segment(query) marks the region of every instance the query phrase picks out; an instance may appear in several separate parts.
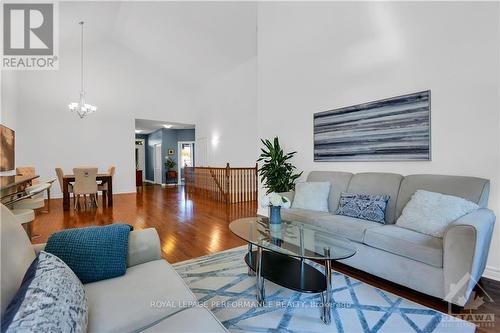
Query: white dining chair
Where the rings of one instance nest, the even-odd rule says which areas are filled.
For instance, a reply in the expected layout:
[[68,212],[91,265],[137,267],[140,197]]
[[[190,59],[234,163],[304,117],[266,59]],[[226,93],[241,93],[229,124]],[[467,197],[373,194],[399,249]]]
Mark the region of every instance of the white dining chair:
[[[63,186],[64,172],[62,168],[58,167],[56,167],[55,170],[59,184],[61,193],[64,191]],[[68,191],[70,196],[73,192],[73,198],[75,202],[76,199],[73,190],[73,184],[69,183],[68,186]]]
[[[106,197],[108,193],[108,183],[103,183],[98,185],[98,191],[101,191],[103,195],[103,203],[106,199]],[[116,170],[115,166],[110,166],[107,171],[109,175],[113,178]]]
[[25,229],[28,235],[31,239],[39,237],[39,235],[32,235],[32,223],[35,219],[35,215],[34,210],[40,208],[44,207],[44,198],[39,196],[39,194],[44,192],[52,184],[44,183],[40,183],[35,185],[28,187],[24,190],[24,194],[20,197],[14,199],[14,200],[7,204],[11,209],[12,212]]
[[73,192],[76,197],[74,209],[76,210],[80,205],[79,201],[80,195],[84,195],[84,199],[85,209],[87,206],[87,200],[86,196],[89,195],[91,203],[97,207],[97,196],[98,186],[96,180],[98,168],[94,167],[79,167],[72,169],[75,177],[75,182],[73,186]]

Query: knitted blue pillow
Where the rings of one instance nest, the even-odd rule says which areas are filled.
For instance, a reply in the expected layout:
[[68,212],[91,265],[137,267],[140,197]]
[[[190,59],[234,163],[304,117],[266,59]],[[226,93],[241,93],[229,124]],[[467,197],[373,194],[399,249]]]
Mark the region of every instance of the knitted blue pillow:
[[63,260],[73,271],[82,283],[86,283],[98,281],[124,275],[126,271],[126,264],[128,252],[128,241],[129,233],[134,227],[124,224],[113,224],[106,226],[69,229],[52,234],[49,238],[45,248],[46,252],[51,253]]

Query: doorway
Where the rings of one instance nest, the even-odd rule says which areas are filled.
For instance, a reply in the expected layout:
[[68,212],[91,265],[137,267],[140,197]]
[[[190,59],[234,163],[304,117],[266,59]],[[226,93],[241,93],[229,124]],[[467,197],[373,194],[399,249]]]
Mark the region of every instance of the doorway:
[[154,183],[157,184],[162,184],[162,145],[160,144],[155,144],[154,147]]
[[194,147],[195,141],[178,141],[178,172],[179,177],[178,178],[178,185],[184,185],[184,169],[187,165],[187,167],[191,167],[195,165],[194,157]]
[[[145,140],[143,139],[136,139],[135,142],[135,153],[136,171],[139,171],[141,175],[142,180],[144,181],[145,179],[145,167],[146,163],[145,152]],[[137,173],[136,173],[136,177],[137,177]]]

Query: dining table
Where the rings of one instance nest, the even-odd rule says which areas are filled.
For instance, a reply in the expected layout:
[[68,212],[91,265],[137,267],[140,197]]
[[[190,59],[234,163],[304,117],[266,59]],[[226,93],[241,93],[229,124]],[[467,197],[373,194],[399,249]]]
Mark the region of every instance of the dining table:
[[[112,180],[112,176],[108,173],[99,173],[96,177],[96,181],[101,181],[101,184],[107,184],[107,193],[104,195],[103,193],[103,202],[109,206],[113,206],[113,197]],[[69,185],[71,182],[75,182],[75,176],[72,174],[68,174],[63,176],[63,210],[68,211],[70,208],[70,200]]]

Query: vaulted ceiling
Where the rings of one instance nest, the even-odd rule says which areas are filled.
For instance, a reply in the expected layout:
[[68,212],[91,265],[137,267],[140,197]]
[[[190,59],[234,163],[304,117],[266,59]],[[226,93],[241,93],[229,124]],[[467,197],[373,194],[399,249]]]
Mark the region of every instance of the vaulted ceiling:
[[85,45],[113,42],[118,43],[140,57],[146,64],[166,73],[170,77],[189,85],[198,86],[221,72],[228,71],[256,55],[256,3],[247,2],[112,2],[60,2],[60,43],[66,47],[79,48],[79,21],[85,21]]

